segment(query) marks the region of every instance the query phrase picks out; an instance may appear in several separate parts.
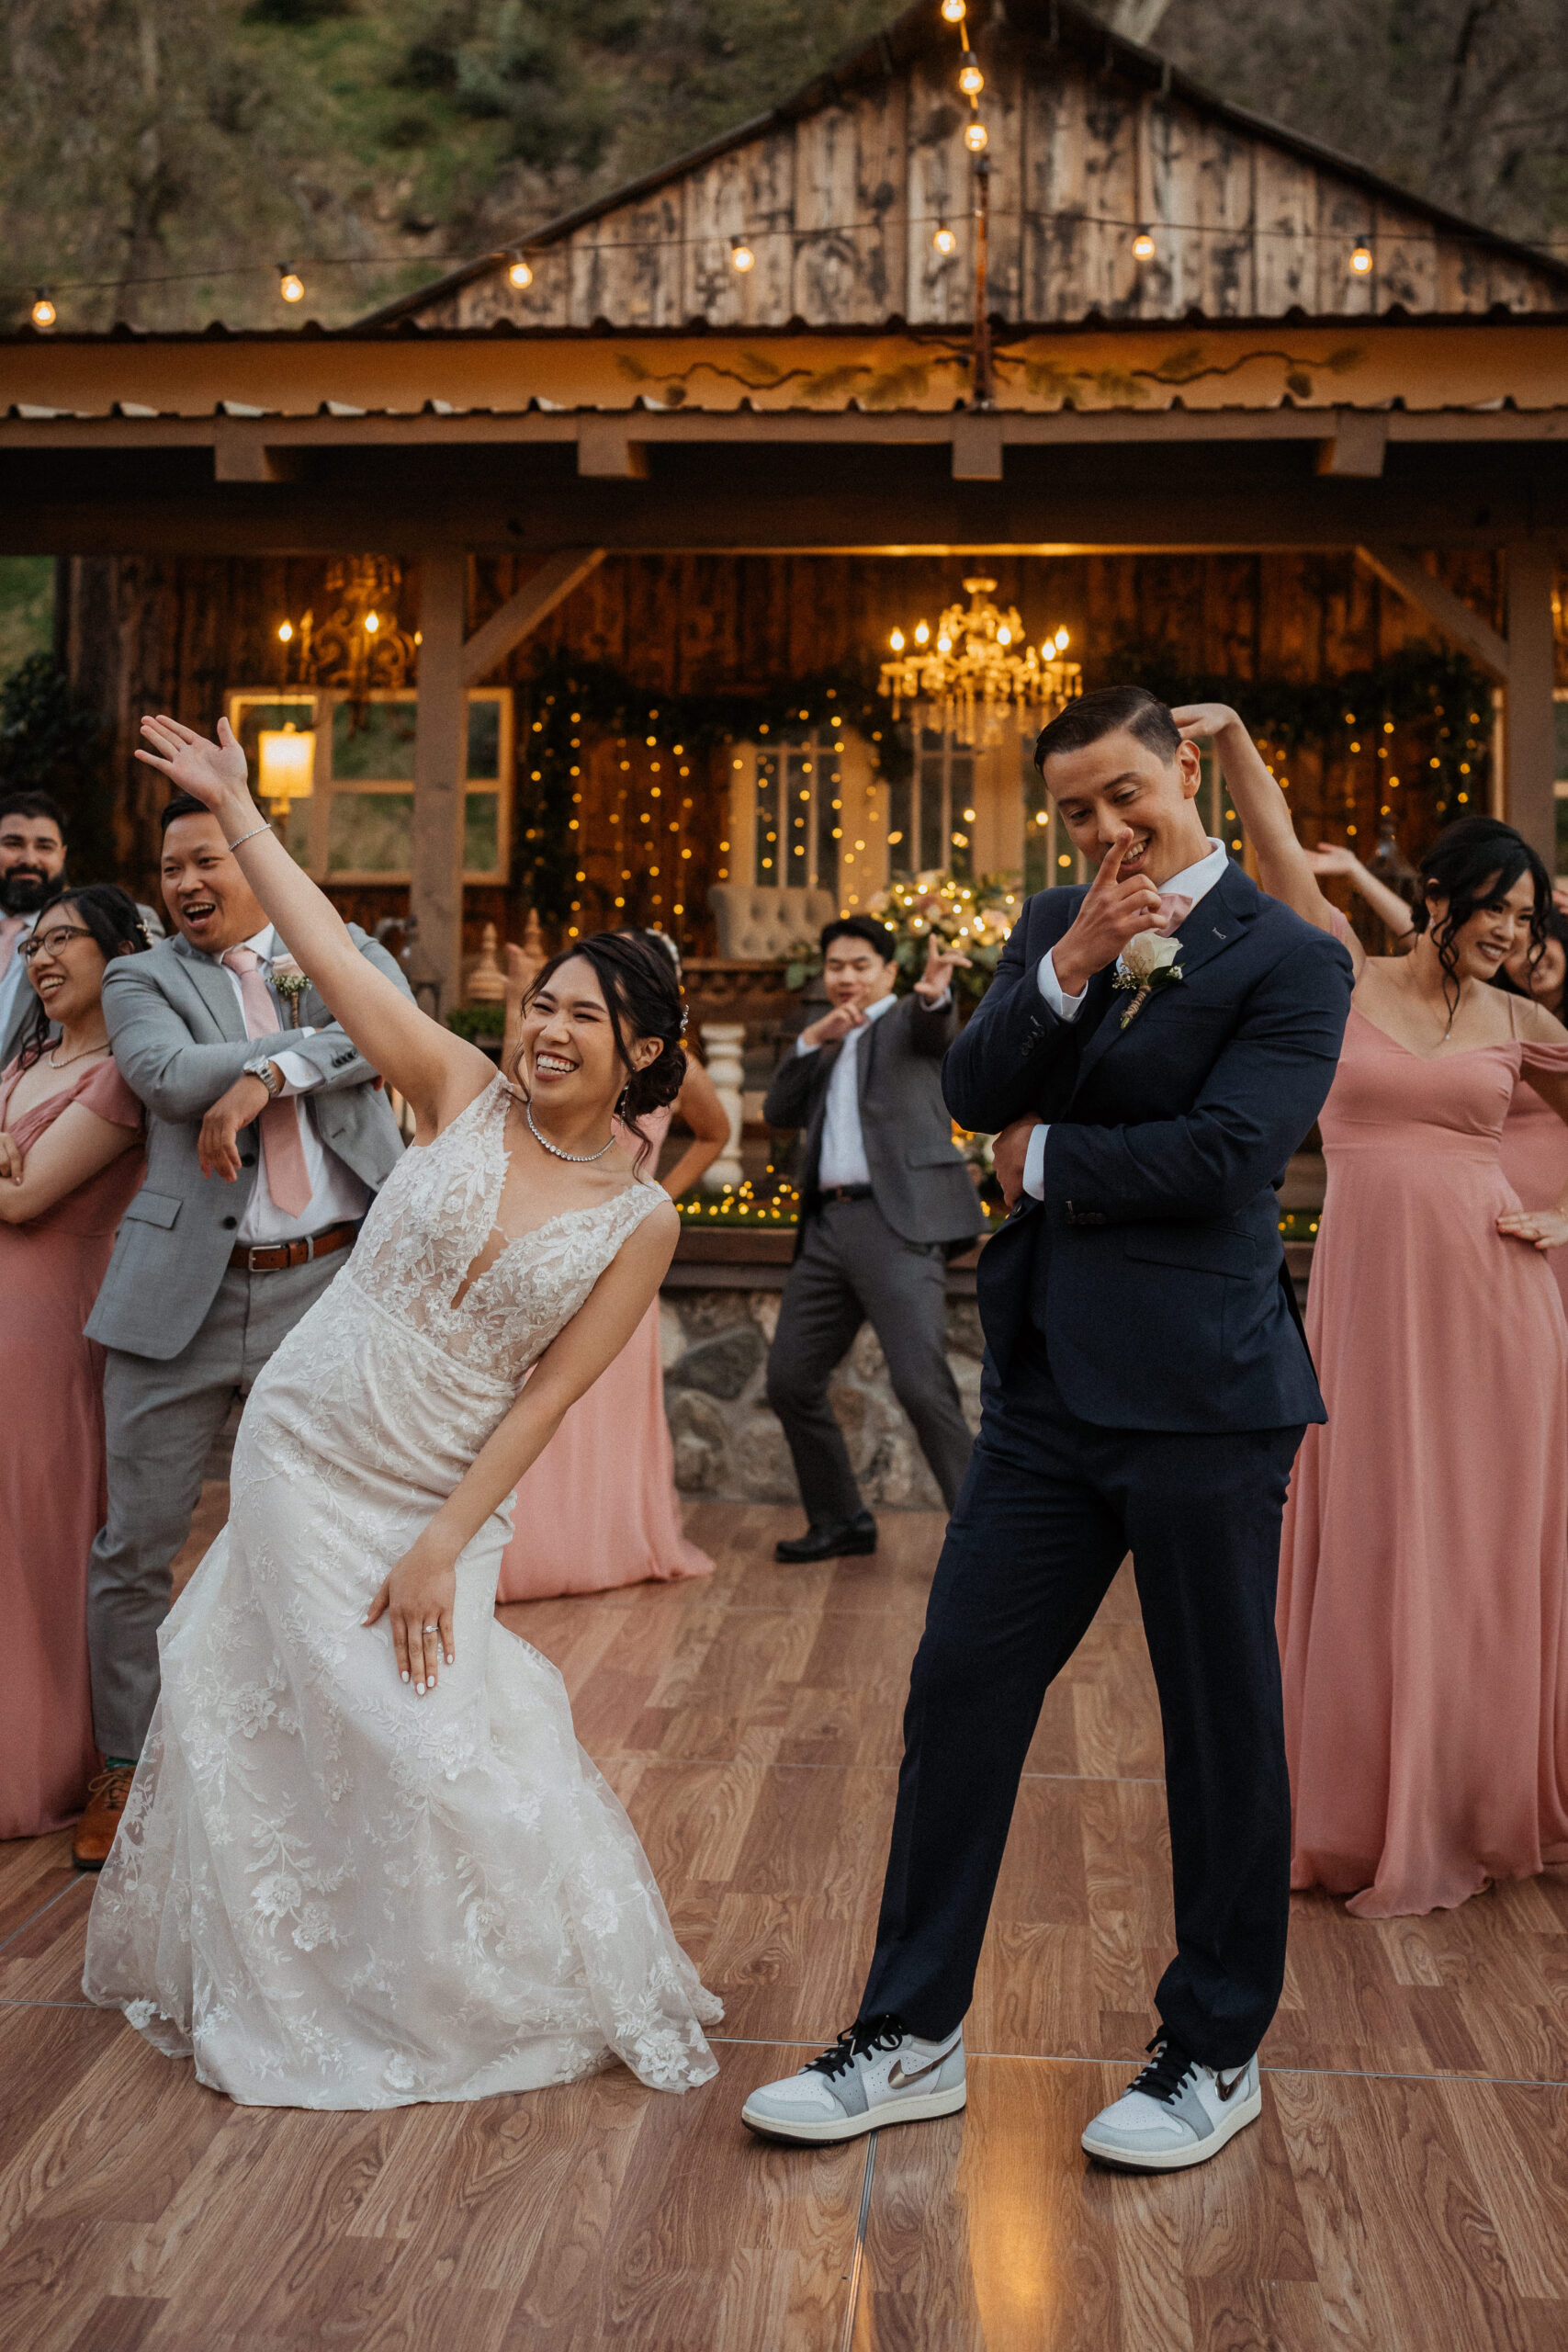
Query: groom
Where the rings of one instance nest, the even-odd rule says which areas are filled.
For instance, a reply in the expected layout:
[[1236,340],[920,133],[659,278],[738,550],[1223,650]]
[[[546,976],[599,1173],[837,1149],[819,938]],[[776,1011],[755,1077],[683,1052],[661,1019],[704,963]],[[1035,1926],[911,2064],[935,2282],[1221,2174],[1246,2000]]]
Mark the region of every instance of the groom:
[[1100,869],[1089,888],[1048,890],[1028,900],[983,1005],[950,1051],[942,1074],[948,1106],[965,1127],[997,1132],[996,1163],[1013,1214],[983,1254],[977,1281],[987,1348],[981,1430],[934,1579],[905,1719],[906,1744],[875,1951],[857,2022],[799,2075],[752,2094],[743,2119],[761,2133],[815,2143],[957,2109],[964,2103],[963,2026],[1021,1773],[1046,1688],[1074,1653],[1129,1549],[1162,1708],[1178,1949],[1158,1986],[1153,2061],[1082,2135],[1087,2152],[1110,2165],[1166,2171],[1207,2161],[1262,2107],[1257,2052],[1283,1984],[1291,1813],[1273,1613],[1280,1514],[1304,1424],[1325,1418],[1283,1261],[1275,1186],[1327,1095],[1348,1013],[1352,968],[1342,946],[1261,893],[1204,832],[1196,808],[1201,760],[1173,713],[1139,687],[1085,695],[1043,729],[1034,757],[1072,843]]

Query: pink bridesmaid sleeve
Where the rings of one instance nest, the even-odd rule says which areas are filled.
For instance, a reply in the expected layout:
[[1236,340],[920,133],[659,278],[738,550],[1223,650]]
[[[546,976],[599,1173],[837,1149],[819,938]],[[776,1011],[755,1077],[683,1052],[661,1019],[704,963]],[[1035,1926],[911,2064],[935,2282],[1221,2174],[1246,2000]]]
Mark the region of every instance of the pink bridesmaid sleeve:
[[112,1124],[141,1130],[144,1116],[142,1104],[127,1084],[111,1058],[92,1073],[74,1100]]

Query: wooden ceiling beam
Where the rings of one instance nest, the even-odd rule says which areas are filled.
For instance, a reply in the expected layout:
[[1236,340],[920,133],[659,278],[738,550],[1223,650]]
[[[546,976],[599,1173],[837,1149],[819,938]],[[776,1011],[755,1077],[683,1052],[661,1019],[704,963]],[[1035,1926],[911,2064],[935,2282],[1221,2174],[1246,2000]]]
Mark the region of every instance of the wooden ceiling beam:
[[1359,560],[1435,627],[1445,639],[1475,662],[1498,684],[1506,684],[1510,672],[1509,642],[1446,584],[1427,571],[1415,548],[1388,543],[1360,543],[1356,549]]
[[465,685],[478,684],[576,588],[604,560],[604,548],[570,547],[558,548],[547,555],[536,571],[467,639],[462,650],[462,670]]

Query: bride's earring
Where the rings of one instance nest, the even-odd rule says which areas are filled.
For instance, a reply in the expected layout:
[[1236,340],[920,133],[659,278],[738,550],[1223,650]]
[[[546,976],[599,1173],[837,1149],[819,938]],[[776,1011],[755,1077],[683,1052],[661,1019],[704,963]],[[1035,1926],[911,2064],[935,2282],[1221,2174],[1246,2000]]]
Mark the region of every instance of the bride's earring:
[[618,1099],[615,1115],[624,1122],[626,1116],[630,1088],[629,1081]]

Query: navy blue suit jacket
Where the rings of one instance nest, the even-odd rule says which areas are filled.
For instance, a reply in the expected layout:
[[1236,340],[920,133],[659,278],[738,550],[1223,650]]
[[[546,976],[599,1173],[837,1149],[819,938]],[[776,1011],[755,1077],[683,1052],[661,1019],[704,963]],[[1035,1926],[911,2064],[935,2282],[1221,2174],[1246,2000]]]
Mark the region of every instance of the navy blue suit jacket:
[[962,1126],[993,1133],[1032,1111],[1049,1122],[1043,1204],[1025,1197],[982,1253],[977,1281],[981,1317],[993,1363],[1002,1376],[1031,1324],[1043,1335],[1054,1380],[1071,1411],[1097,1426],[1184,1431],[1277,1428],[1326,1418],[1283,1262],[1276,1187],[1325,1100],[1339,1054],[1354,976],[1346,948],[1259,890],[1233,865],[1179,927],[1183,979],[1153,993],[1126,1029],[1120,1024],[1132,998],[1114,989],[1111,969],[1096,975],[1076,1023],[1055,1018],[1037,988],[1038,963],[1071,924],[1085,891],[1055,888],[1027,900],[986,998],[943,1062],[944,1098]]

